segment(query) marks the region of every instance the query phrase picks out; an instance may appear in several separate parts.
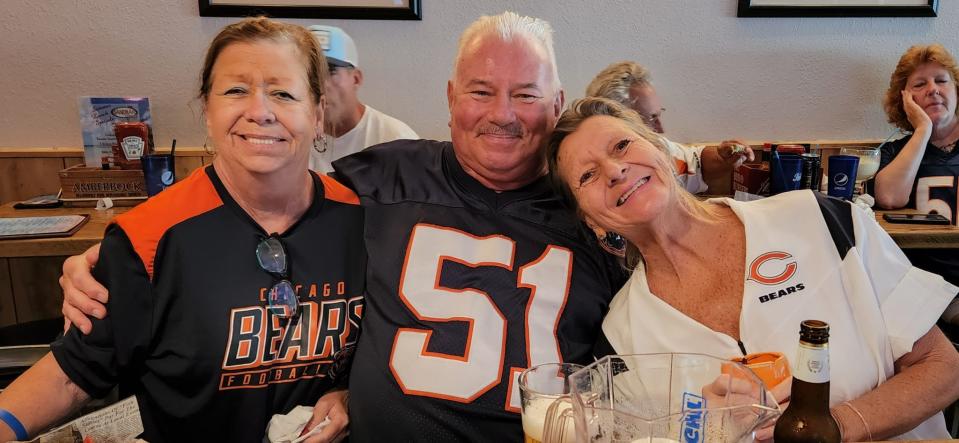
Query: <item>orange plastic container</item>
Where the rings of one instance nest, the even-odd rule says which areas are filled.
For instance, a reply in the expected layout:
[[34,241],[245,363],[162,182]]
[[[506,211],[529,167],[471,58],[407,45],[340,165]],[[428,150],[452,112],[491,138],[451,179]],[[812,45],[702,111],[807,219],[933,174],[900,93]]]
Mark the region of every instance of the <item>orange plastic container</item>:
[[[743,364],[755,373],[764,383],[768,388],[772,388],[790,376],[791,372],[789,368],[788,360],[783,354],[775,352],[769,352],[765,353],[756,353],[741,357],[731,359],[732,361]],[[723,373],[727,373],[724,367]]]

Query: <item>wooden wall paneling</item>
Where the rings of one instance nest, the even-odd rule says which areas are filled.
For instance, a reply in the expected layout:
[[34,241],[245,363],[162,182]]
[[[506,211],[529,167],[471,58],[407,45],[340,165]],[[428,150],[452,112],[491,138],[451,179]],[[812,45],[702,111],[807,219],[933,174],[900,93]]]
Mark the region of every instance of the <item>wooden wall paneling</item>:
[[63,160],[64,164],[63,167],[64,169],[73,166],[84,163],[84,158],[82,157],[64,157]]
[[185,179],[195,169],[204,166],[203,157],[197,156],[177,156],[175,159],[175,172],[177,181]]
[[18,323],[58,317],[61,313],[62,293],[58,283],[58,279],[61,273],[62,264],[66,257],[44,257],[12,258],[8,259],[14,300],[16,307],[16,317]]
[[0,158],[0,204],[12,201],[22,200],[37,195],[55,193],[60,187],[58,173],[63,167],[64,163],[63,158],[53,157],[29,157],[27,158]]
[[10,278],[9,265],[8,259],[0,259],[0,327],[11,325],[17,323],[14,300],[12,289],[12,283]]

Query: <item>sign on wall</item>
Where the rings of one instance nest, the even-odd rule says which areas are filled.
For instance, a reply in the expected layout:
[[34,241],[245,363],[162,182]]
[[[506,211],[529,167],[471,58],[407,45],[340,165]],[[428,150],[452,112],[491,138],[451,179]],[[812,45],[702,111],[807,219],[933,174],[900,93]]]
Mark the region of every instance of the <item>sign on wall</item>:
[[260,15],[282,18],[313,18],[358,19],[422,20],[421,0],[198,0],[200,16],[231,17],[242,17]]
[[898,17],[937,17],[938,0],[739,0],[738,17]]

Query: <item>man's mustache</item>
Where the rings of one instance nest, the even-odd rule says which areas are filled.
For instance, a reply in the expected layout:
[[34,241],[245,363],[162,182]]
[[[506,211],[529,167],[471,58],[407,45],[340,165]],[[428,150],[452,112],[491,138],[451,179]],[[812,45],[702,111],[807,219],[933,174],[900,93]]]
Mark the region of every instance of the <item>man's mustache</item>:
[[484,125],[479,128],[477,132],[481,135],[507,136],[518,137],[522,137],[524,133],[523,127],[518,122],[502,126],[498,125]]

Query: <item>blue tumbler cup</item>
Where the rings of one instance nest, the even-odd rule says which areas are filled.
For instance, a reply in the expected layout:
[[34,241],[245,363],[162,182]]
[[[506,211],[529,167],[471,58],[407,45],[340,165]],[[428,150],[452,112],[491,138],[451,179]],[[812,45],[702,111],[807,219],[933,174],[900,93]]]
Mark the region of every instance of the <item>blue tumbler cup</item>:
[[770,179],[771,195],[775,195],[784,192],[800,189],[802,174],[802,156],[791,154],[777,154],[770,159]]
[[173,156],[164,154],[141,155],[141,161],[145,182],[147,194],[151,197],[159,193],[164,189],[174,183],[175,177]]
[[852,155],[831,155],[828,161],[828,195],[840,198],[847,200],[851,200],[855,187],[855,180],[858,171],[859,157]]

